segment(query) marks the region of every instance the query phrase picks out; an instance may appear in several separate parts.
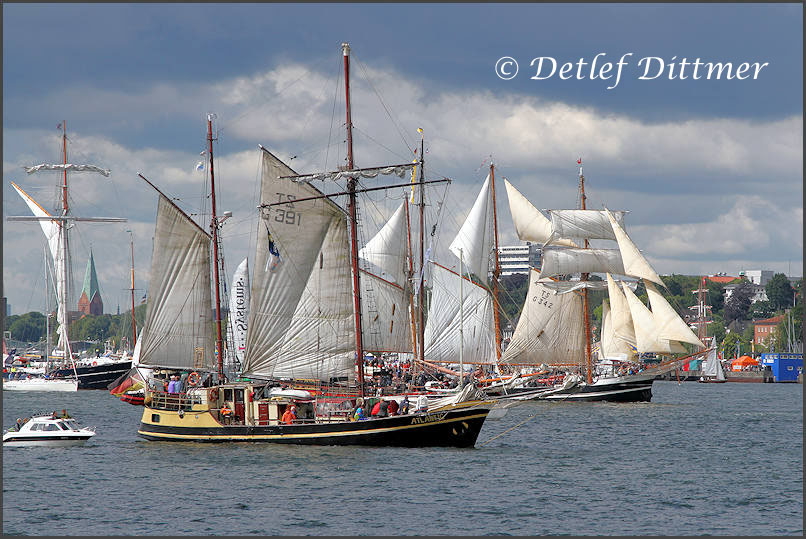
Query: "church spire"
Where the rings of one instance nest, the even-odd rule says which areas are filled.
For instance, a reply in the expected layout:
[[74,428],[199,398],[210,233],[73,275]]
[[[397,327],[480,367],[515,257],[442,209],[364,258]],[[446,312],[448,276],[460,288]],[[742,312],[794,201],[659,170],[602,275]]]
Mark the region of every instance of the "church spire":
[[100,294],[92,249],[90,255],[85,273],[82,290],[78,304],[78,310],[84,314],[98,315],[103,314],[103,303]]

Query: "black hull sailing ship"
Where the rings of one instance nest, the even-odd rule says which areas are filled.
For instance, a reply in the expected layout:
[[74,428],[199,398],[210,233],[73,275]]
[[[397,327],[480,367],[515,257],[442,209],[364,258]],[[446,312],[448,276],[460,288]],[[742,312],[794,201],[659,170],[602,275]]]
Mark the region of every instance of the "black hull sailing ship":
[[[254,442],[336,445],[371,445],[416,447],[439,446],[472,447],[494,402],[470,385],[448,402],[420,411],[380,418],[362,419],[356,409],[364,405],[364,350],[388,350],[413,353],[409,285],[370,274],[358,266],[356,187],[358,179],[393,174],[403,177],[416,166],[420,172],[419,188],[423,190],[422,151],[416,163],[363,169],[353,167],[349,79],[349,45],[343,44],[347,114],[347,165],[343,170],[301,176],[261,146],[261,207],[251,288],[245,353],[239,379],[229,381],[224,372],[219,285],[220,260],[213,165],[213,128],[208,116],[208,141],[212,215],[209,235],[146,179],[159,194],[146,320],[142,329],[139,368],[153,370],[147,381],[139,435],[150,440]],[[327,196],[310,184],[314,181],[347,180],[347,191]],[[186,391],[166,392],[161,382],[165,375],[178,374]],[[368,281],[375,295],[371,314],[361,300],[369,297]],[[347,195],[346,210],[329,198]],[[215,320],[211,315],[211,290],[215,290]],[[304,385],[315,385],[317,391],[303,391]],[[372,323],[383,331],[365,330]]]
[[69,378],[74,376],[78,376],[78,389],[107,389],[108,385],[116,380],[122,375],[129,372],[132,366],[132,360],[120,360],[104,364],[83,366],[76,365],[75,372],[71,369],[57,369],[51,375],[56,378]]
[[[650,402],[652,384],[657,377],[691,356],[670,357],[680,353],[688,354],[683,342],[703,348],[702,343],[654,285],[666,286],[625,232],[623,223],[624,211],[586,210],[583,173],[580,160],[579,174],[581,208],[570,210],[548,210],[548,217],[538,210],[507,181],[506,185],[511,211],[519,239],[544,244],[541,270],[531,269],[529,291],[511,341],[501,357],[501,363],[522,371],[484,390],[487,394],[516,399],[636,402]],[[593,356],[588,289],[606,287],[609,300],[603,302],[602,328],[596,361]],[[527,371],[530,367],[534,371],[565,371],[561,382],[541,387]],[[633,292],[639,281],[644,285],[651,305],[651,311]],[[588,240],[608,240],[617,242],[617,248],[592,248]],[[641,357],[646,353],[669,357],[658,362],[646,363]],[[591,273],[604,273],[607,280],[594,281],[589,278]],[[610,274],[629,277],[617,282]],[[566,277],[577,274],[579,279],[570,280]]]

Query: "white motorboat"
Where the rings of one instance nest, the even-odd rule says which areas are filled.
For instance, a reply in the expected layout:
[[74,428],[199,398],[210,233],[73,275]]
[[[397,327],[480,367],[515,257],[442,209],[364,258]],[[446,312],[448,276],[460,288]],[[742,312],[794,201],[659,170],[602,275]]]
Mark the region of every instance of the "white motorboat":
[[13,426],[3,434],[3,446],[60,446],[81,444],[96,435],[94,427],[80,427],[74,418],[57,417],[45,414],[37,414],[23,423],[18,421],[18,426]]
[[65,379],[34,377],[29,376],[27,378],[2,381],[2,389],[12,391],[46,391],[73,392],[77,391],[78,386],[78,382],[75,378]]

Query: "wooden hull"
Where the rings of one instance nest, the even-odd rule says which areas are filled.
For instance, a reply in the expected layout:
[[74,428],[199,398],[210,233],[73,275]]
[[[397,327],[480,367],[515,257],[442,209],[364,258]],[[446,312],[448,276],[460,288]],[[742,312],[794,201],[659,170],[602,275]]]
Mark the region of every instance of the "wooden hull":
[[348,445],[414,447],[446,446],[451,447],[473,447],[493,403],[478,401],[473,405],[459,405],[446,409],[423,413],[355,421],[316,422],[287,425],[222,425],[208,412],[186,411],[181,417],[178,412],[145,407],[143,417],[138,434],[147,440],[214,442],[257,442],[314,445]]

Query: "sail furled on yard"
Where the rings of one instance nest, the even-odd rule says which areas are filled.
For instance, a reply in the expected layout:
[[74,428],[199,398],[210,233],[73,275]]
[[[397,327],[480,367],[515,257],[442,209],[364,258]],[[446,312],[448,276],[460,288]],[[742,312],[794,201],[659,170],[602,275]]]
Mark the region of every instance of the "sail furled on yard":
[[523,241],[529,241],[544,244],[551,240],[553,245],[564,245],[572,247],[578,247],[575,243],[568,239],[558,239],[552,237],[552,222],[547,218],[507,180],[505,181],[510,210],[518,238]]
[[585,335],[583,322],[582,299],[577,293],[560,294],[540,283],[540,273],[532,268],[529,275],[530,283],[525,302],[511,340],[500,359],[501,363],[529,365],[582,365],[585,361]]
[[148,294],[149,298],[146,319],[141,337],[140,364],[157,367],[188,369],[214,368],[216,363],[213,336],[211,293],[210,236],[162,194],[159,194],[150,279]]
[[[492,302],[492,297],[488,290],[465,277],[460,295],[460,279],[459,274],[432,261],[432,287],[428,317],[424,331],[424,353],[426,361],[437,362],[458,363],[460,346],[462,350],[464,363],[494,364],[496,360],[496,344]],[[464,338],[460,338],[460,325]]]
[[488,276],[490,263],[490,257],[493,247],[493,240],[491,231],[493,222],[492,209],[493,204],[489,173],[468,215],[448,249],[459,259],[461,251],[466,271],[475,275],[486,282]]
[[330,377],[352,375],[354,362],[355,324],[353,317],[351,269],[347,245],[347,220],[343,210],[327,198],[296,202],[297,199],[319,196],[323,193],[307,183],[280,177],[295,175],[294,171],[267,150],[261,148],[261,204],[288,202],[282,205],[263,208],[258,226],[244,373],[249,376],[312,378],[328,381]]

